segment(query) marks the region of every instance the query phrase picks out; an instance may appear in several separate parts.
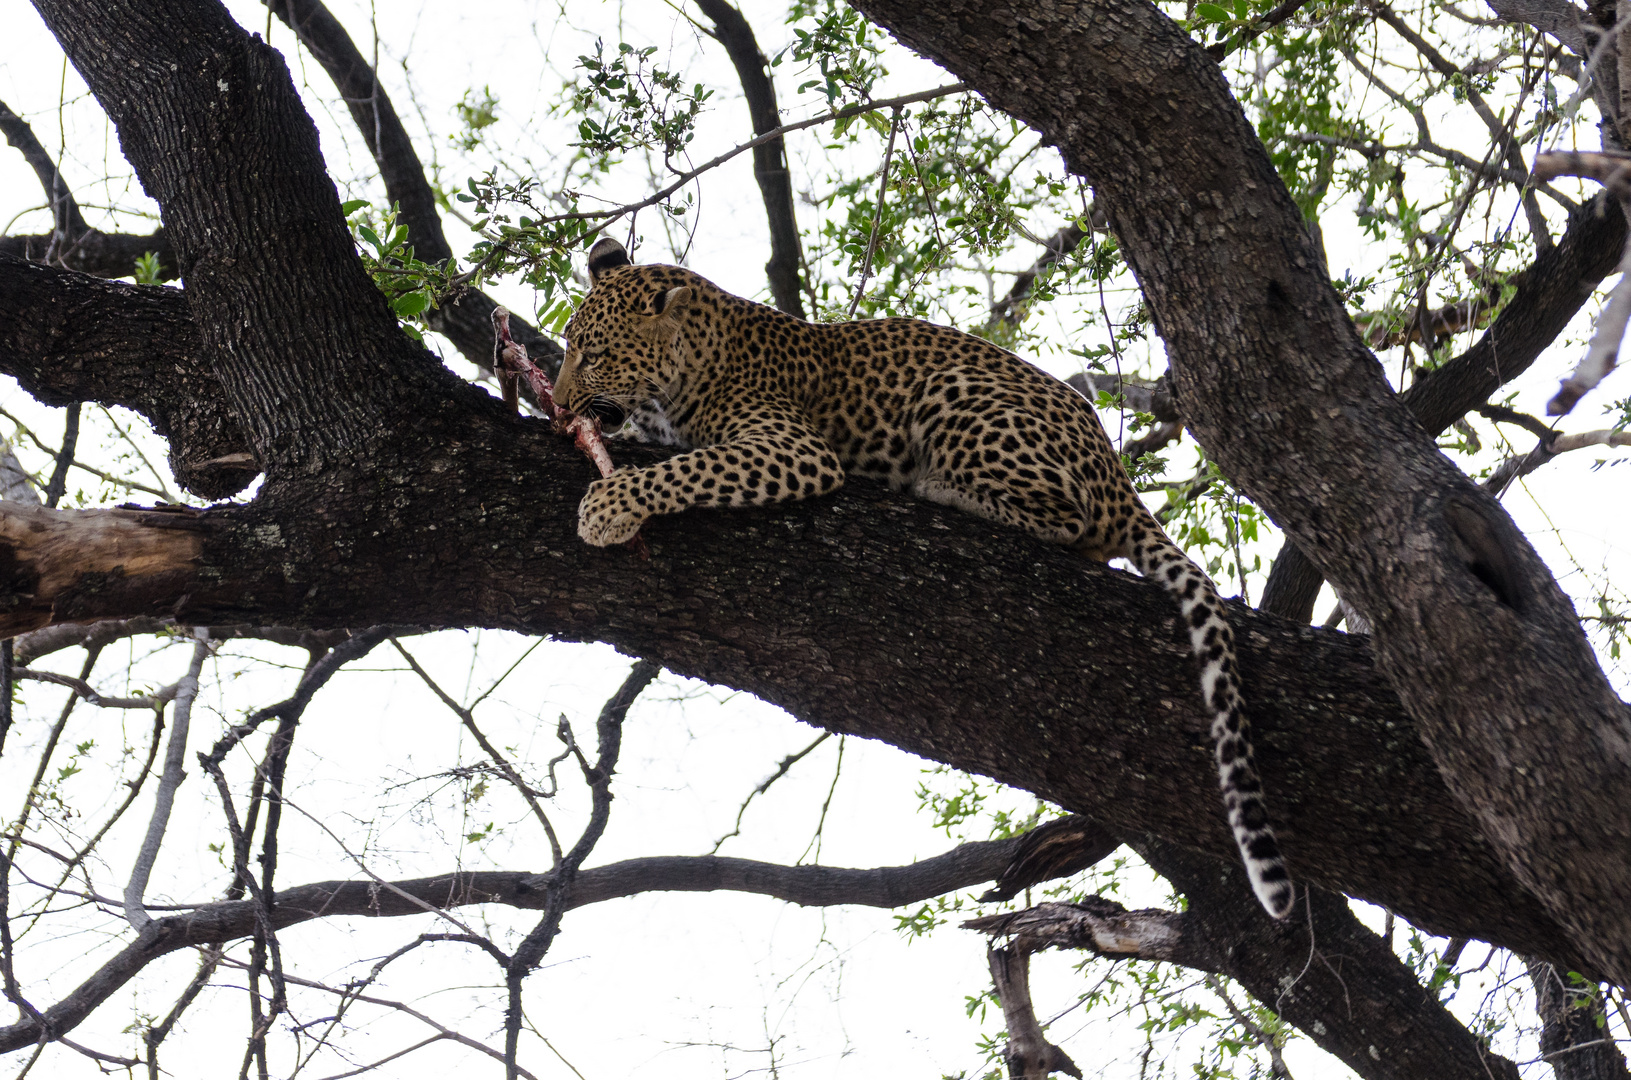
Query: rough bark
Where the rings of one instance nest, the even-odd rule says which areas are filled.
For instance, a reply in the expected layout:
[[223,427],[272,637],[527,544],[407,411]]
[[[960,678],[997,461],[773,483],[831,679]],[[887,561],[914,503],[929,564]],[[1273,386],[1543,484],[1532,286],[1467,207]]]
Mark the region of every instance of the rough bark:
[[[1499,388],[1525,372],[1559,334],[1618,263],[1626,238],[1626,220],[1617,202],[1600,194],[1571,215],[1565,232],[1556,245],[1538,255],[1533,264],[1515,277],[1516,291],[1490,328],[1471,348],[1422,377],[1399,395],[1426,432],[1436,437],[1467,412],[1490,398]],[[1275,561],[1261,601],[1262,609],[1301,622],[1309,622],[1323,577],[1293,541],[1288,541]]]
[[135,286],[35,264],[0,253],[0,367],[41,403],[60,406],[85,400],[126,406],[142,414],[159,434],[170,439],[170,464],[179,484],[204,498],[225,498],[244,489],[259,471],[247,437],[211,366],[182,290],[156,286]]
[[231,23],[218,7],[194,0],[154,8],[142,3],[90,4],[73,0],[39,0],[38,10],[120,133],[122,149],[148,194],[157,200],[176,253],[199,336],[262,465],[272,476],[316,473],[331,465],[361,460],[412,424],[403,404],[413,390],[453,383],[429,354],[408,339],[357,259],[333,183],[326,174],[314,125],[304,112],[280,54]]
[[1011,1080],[1047,1080],[1057,1071],[1081,1079],[1082,1071],[1062,1049],[1047,1040],[1036,1015],[1029,985],[1029,952],[1022,949],[991,948],[988,952],[988,960],[1008,1039],[1003,1055]]
[[1331,287],[1294,204],[1214,62],[1168,18],[1142,0],[1105,0],[1018,10],[994,0],[964,0],[928,8],[905,0],[862,0],[856,5],[914,48],[980,88],[995,106],[1029,123],[1059,147],[1069,168],[1092,181],[1166,343],[1186,417],[1197,439],[1240,487],[1272,516],[1373,625],[1379,665],[1400,695],[1446,778],[1513,870],[1610,979],[1631,980],[1631,759],[1631,712],[1613,695],[1565,596],[1498,504],[1447,461],[1395,396]]

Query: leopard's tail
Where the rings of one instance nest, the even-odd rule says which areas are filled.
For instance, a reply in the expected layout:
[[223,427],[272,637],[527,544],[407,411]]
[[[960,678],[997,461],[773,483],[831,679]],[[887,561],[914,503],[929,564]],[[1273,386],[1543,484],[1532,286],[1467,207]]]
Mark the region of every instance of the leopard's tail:
[[1229,821],[1254,892],[1267,911],[1276,918],[1286,917],[1293,904],[1293,887],[1266,812],[1262,784],[1255,766],[1249,723],[1244,715],[1234,638],[1220,598],[1211,580],[1151,520],[1144,528],[1134,525],[1128,558],[1143,575],[1159,582],[1178,601],[1200,670],[1203,699],[1213,718],[1211,728],[1220,785]]

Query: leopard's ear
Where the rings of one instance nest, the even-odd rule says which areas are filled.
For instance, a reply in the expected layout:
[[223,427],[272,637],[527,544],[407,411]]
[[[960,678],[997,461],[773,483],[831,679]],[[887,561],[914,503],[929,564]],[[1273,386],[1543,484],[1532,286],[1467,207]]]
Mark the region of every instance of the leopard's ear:
[[592,287],[607,270],[619,266],[632,265],[632,261],[623,245],[614,238],[604,237],[594,244],[589,253],[587,268]]
[[666,315],[670,318],[678,318],[690,304],[694,292],[689,286],[680,286],[668,290],[655,293],[650,300],[653,313],[657,315]]

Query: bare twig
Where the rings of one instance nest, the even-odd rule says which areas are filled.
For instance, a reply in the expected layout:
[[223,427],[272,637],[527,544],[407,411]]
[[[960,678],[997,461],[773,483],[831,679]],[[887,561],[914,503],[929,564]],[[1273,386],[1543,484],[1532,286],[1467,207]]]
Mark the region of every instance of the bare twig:
[[[504,1060],[501,1052],[441,1024],[419,1011],[402,1002],[367,995],[353,994],[350,988],[335,988],[322,983],[290,975],[285,978],[291,984],[385,1007],[410,1017],[438,1031],[437,1038],[457,1042],[497,1060]],[[533,1073],[517,1066],[516,1074],[525,1080],[537,1080]],[[223,962],[229,966],[244,968],[243,963],[227,957]],[[339,1080],[336,1076],[324,1080]],[[340,1076],[355,1075],[346,1072]]]
[[[320,0],[267,0],[268,9],[287,24],[332,80],[377,164],[388,200],[400,208],[400,221],[407,226],[418,258],[431,263],[442,263],[453,255],[440,220],[436,197],[409,136],[375,70],[375,65],[364,58],[343,26]],[[450,303],[438,305],[425,313],[431,328],[447,336],[467,359],[483,369],[487,364],[486,343],[488,316],[496,302],[473,288]],[[563,355],[560,346],[519,317],[515,319],[515,334],[551,372],[558,370]]]
[[[76,693],[67,699],[39,757],[39,761],[23,805],[10,829],[12,839],[6,850],[6,860],[13,858],[26,828],[31,813],[39,796],[44,776],[74,707],[83,695]],[[89,689],[83,682],[90,674],[100,654],[100,648],[88,649],[77,683]]]
[[222,950],[218,945],[200,949],[200,964],[194,975],[167,1015],[158,1025],[148,1027],[143,1033],[143,1040],[148,1052],[147,1064],[150,1080],[159,1080],[157,1050],[186,1010],[203,990],[222,959]]
[[[123,477],[113,475],[73,459],[69,454],[70,466],[97,477],[105,481],[130,490],[143,492],[168,501],[174,501],[174,496],[165,489],[148,485]],[[16,417],[4,409],[0,409],[0,415],[11,421],[21,434],[25,436],[40,449],[60,461],[63,448],[50,446],[42,440]]]
[[176,792],[184,778],[184,760],[190,725],[190,713],[199,689],[199,679],[203,664],[212,651],[206,630],[198,633],[188,671],[176,685],[175,708],[165,755],[165,762],[156,791],[154,809],[123,894],[123,908],[126,920],[139,932],[151,919],[142,905],[144,893],[166,831]]
[[49,683],[66,687],[74,691],[75,695],[93,706],[115,709],[146,709],[159,708],[175,697],[179,683],[161,689],[146,697],[111,697],[103,696],[82,679],[49,672],[42,672],[24,668],[14,672],[15,678]]
[[472,711],[462,706],[444,691],[400,642],[392,637],[391,644],[432,692],[457,716],[502,776],[521,796],[543,828],[550,844],[553,861],[557,864],[561,861],[562,851],[557,835],[550,820],[537,799],[537,792],[521,778],[507,758],[494,747],[477,725]]
[[519,1075],[517,1056],[522,1023],[521,988],[523,980],[539,964],[553,942],[579,869],[604,832],[611,804],[610,782],[620,754],[623,721],[631,704],[660,672],[659,664],[642,659],[635,664],[622,685],[604,705],[597,719],[598,747],[596,763],[591,767],[578,755],[592,796],[590,819],[573,848],[558,863],[546,879],[544,915],[519,946],[505,970],[507,996],[505,1058],[508,1080],[515,1080]]
[[1222,982],[1217,976],[1208,974],[1205,978],[1205,983],[1223,1003],[1233,1018],[1270,1056],[1271,1076],[1277,1080],[1292,1080],[1292,1075],[1284,1061],[1280,1041],[1266,1031],[1235,1004],[1228,994]]
[[756,797],[765,793],[777,781],[787,774],[790,768],[831,737],[832,733],[828,730],[820,735],[803,749],[783,758],[775,770],[753,789],[739,807],[732,830],[719,838],[710,849],[709,855],[716,854],[726,840],[740,835],[742,821],[748,807]]
[[[1468,81],[1461,83],[1461,90],[1476,113],[1489,129],[1494,145],[1500,148],[1510,169],[1520,172],[1526,172],[1522,149],[1510,130],[1511,124],[1500,120],[1473,84]],[[1373,0],[1371,7],[1378,17],[1415,48],[1420,55],[1439,73],[1447,77],[1461,77],[1464,72],[1440,53],[1403,20],[1385,3]],[[1522,203],[1538,248],[1544,249],[1553,243],[1532,191],[1523,190]]]
[[885,212],[889,177],[895,144],[900,125],[901,109],[897,106],[892,114],[891,123],[886,149],[880,171],[879,191],[868,242],[855,292],[848,309],[848,317],[853,319],[869,279],[879,231]]

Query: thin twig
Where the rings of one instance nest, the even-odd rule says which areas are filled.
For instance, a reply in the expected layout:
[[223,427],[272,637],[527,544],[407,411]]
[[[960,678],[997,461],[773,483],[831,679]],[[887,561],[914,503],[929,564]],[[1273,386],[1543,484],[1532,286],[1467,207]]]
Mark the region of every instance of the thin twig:
[[872,262],[881,223],[885,212],[889,175],[895,143],[900,124],[901,110],[898,106],[893,112],[886,150],[882,163],[878,197],[870,234],[855,292],[848,309],[848,317],[853,319],[866,287],[871,272]]
[[168,824],[176,792],[185,777],[184,762],[192,706],[199,689],[199,678],[205,661],[212,652],[207,631],[199,630],[187,672],[177,684],[174,715],[167,745],[164,765],[157,788],[153,813],[123,894],[123,908],[126,920],[139,933],[151,920],[141,903]]
[[579,753],[578,757],[592,794],[591,818],[576,843],[548,877],[545,885],[547,900],[543,917],[518,947],[506,970],[507,1005],[505,1023],[505,1046],[506,1080],[516,1080],[521,1075],[517,1057],[522,1023],[521,988],[523,980],[543,960],[557,933],[579,868],[601,838],[607,823],[612,799],[610,782],[621,751],[622,725],[629,706],[661,671],[660,665],[646,659],[636,662],[622,685],[604,705],[597,719],[598,749],[596,763],[590,768]]
[[[440,1038],[454,1041],[485,1054],[497,1060],[503,1060],[503,1055],[498,1051],[439,1023],[402,1002],[365,995],[350,995],[349,989],[332,987],[322,983],[291,975],[286,977],[291,984],[340,996],[352,996],[357,1000],[391,1009],[411,1017],[440,1032]],[[517,1075],[525,1080],[538,1080],[530,1071],[517,1067]],[[222,961],[227,965],[241,969],[245,967],[244,963],[228,957]]]
[[391,643],[412,669],[443,703],[460,718],[462,724],[471,734],[505,780],[520,794],[542,826],[550,844],[553,862],[558,865],[562,857],[562,849],[551,822],[536,798],[537,792],[520,777],[508,760],[491,743],[476,724],[473,712],[460,705],[439,686],[400,642],[392,638]]
[[783,758],[775,770],[751,791],[739,807],[733,829],[719,838],[709,851],[710,855],[716,854],[726,840],[740,835],[743,818],[748,807],[756,797],[763,794],[797,763],[832,736],[831,731],[825,731],[803,749]]

